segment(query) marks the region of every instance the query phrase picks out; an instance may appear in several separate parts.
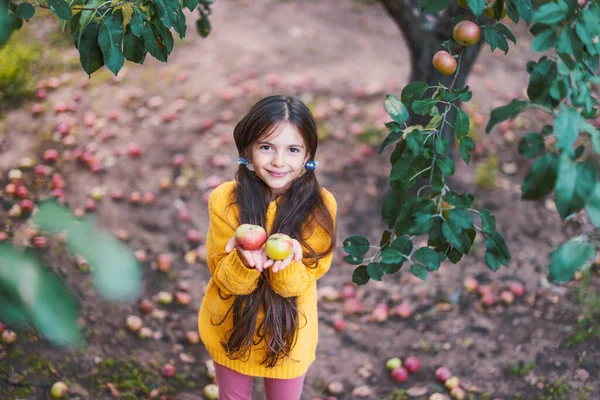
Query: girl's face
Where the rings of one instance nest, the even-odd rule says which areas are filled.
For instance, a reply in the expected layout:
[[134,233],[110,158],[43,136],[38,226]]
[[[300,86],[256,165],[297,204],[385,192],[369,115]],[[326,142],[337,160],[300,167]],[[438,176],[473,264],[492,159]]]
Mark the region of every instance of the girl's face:
[[261,138],[252,145],[251,158],[254,169],[259,178],[265,182],[269,187],[274,198],[280,195],[289,188],[292,183],[304,170],[304,165],[309,157],[303,138],[296,128],[287,123],[282,123],[269,135]]

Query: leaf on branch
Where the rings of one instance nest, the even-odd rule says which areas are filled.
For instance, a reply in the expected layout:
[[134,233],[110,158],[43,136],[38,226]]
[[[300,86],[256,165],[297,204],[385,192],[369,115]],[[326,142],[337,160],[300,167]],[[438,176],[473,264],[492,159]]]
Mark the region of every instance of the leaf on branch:
[[401,138],[402,138],[403,132],[404,131],[400,131],[392,130],[388,135],[383,141],[378,152],[378,154],[382,154],[385,149],[391,144],[397,141]]
[[541,5],[534,13],[532,18],[532,22],[542,23],[550,25],[555,24],[563,20],[567,16],[569,9],[568,5],[562,0],[560,0],[556,3],[551,2]]
[[466,164],[469,165],[470,161],[470,153],[476,149],[476,145],[473,140],[469,137],[468,136],[464,136],[460,141],[459,149],[462,157]]
[[485,256],[486,262],[491,270],[496,271],[502,265],[508,266],[511,259],[511,255],[509,250],[505,243],[504,239],[496,230],[486,236],[486,251]]
[[428,247],[422,247],[415,252],[415,257],[420,263],[424,265],[427,271],[431,272],[438,271],[441,261],[438,253]]
[[401,96],[401,101],[406,107],[411,108],[414,101],[421,100],[425,93],[430,87],[426,82],[420,81],[414,81],[408,85],[403,88]]
[[122,45],[123,31],[123,16],[120,10],[116,10],[112,15],[110,14],[104,17],[104,23],[100,26],[98,38],[98,43],[103,54],[104,63],[108,69],[117,76],[124,63],[125,58],[121,49]]
[[66,20],[71,20],[73,16],[71,9],[67,3],[63,0],[48,0],[47,2],[49,7],[51,11],[61,19]]
[[574,156],[574,148],[573,146],[579,135],[580,127],[583,120],[577,109],[568,107],[562,103],[559,112],[554,121],[554,130],[556,133],[557,142],[556,143],[557,147],[565,152],[568,156]]
[[98,25],[96,22],[87,24],[80,36],[78,47],[80,55],[80,62],[85,72],[90,75],[100,68],[104,65],[104,58],[100,47],[98,43]]
[[[428,14],[434,14],[444,9],[449,5],[452,0],[421,0],[421,9],[423,13]],[[482,1],[484,0],[479,0]]]
[[588,160],[584,162],[576,162],[567,155],[562,153],[559,160],[558,175],[556,183],[556,204],[558,212],[563,219],[585,207],[586,201],[597,185],[598,179],[598,173],[597,168],[593,160]]
[[357,284],[358,285],[363,285],[367,283],[370,279],[370,277],[367,271],[367,266],[365,265],[361,265],[354,270],[352,278],[353,283]]
[[381,281],[382,276],[386,273],[386,269],[384,265],[380,263],[376,262],[372,262],[367,265],[367,272],[369,277],[377,281]]
[[479,214],[481,218],[483,226],[482,228],[484,233],[488,233],[488,234],[496,230],[496,223],[495,218],[491,213],[489,210],[485,209],[479,211]]
[[35,9],[33,5],[27,2],[23,2],[18,5],[16,14],[21,18],[27,20],[34,16],[35,12]]
[[586,264],[594,260],[596,253],[595,246],[585,240],[580,236],[571,239],[563,244],[551,253],[551,263],[549,267],[549,277],[551,282],[562,283],[567,282],[573,279],[575,272]]
[[530,132],[519,141],[518,148],[519,154],[524,157],[529,159],[534,158],[541,154],[545,151],[545,145],[544,138],[542,134],[538,132]]
[[400,100],[395,96],[388,94],[385,99],[383,104],[384,108],[388,114],[393,120],[399,124],[405,123],[409,118],[409,114],[408,110]]
[[461,140],[469,133],[470,129],[470,120],[468,115],[463,109],[458,109],[456,115],[454,123],[454,132],[457,138]]
[[585,209],[590,220],[597,228],[600,228],[600,184],[596,183],[592,192],[588,198],[586,202]]
[[200,17],[196,22],[196,27],[199,34],[204,38],[208,36],[211,30],[211,26],[210,22],[208,18],[204,13],[200,13]]
[[428,274],[427,270],[420,265],[416,264],[412,264],[410,270],[413,275],[418,278],[424,281],[426,281]]
[[522,199],[529,200],[540,200],[550,193],[554,189],[558,172],[558,155],[551,153],[547,153],[536,160],[525,177],[521,185],[522,195]]
[[370,243],[366,237],[358,235],[348,237],[344,240],[343,245],[344,251],[350,255],[357,256],[362,256],[368,251],[370,247]]
[[512,119],[525,110],[528,106],[528,102],[523,100],[513,99],[510,103],[504,106],[498,107],[492,110],[490,120],[487,125],[485,129],[486,133],[490,133],[495,126],[499,123],[505,120]]

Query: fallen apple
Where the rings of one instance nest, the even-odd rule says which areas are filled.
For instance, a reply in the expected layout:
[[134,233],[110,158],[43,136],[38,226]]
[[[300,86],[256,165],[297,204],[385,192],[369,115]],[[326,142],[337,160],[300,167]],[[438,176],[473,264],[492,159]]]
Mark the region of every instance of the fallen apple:
[[406,358],[404,362],[404,365],[408,372],[413,373],[415,373],[419,371],[420,367],[420,361],[417,357],[411,356],[407,358]]
[[289,236],[284,234],[277,233],[270,236],[267,241],[265,247],[265,251],[268,257],[273,260],[283,260],[292,254],[293,250],[293,244],[292,240]]
[[452,389],[451,388],[450,395],[455,399],[460,400],[464,400],[466,396],[465,390],[460,387],[456,387]]
[[17,334],[10,330],[6,329],[2,331],[0,338],[3,344],[11,344],[15,342],[17,338]]
[[173,295],[171,293],[163,291],[162,291],[158,293],[158,301],[162,304],[168,304],[172,303],[173,299]]
[[127,317],[126,324],[129,330],[133,332],[136,332],[140,330],[143,325],[142,319],[137,316],[131,315]]
[[445,381],[444,386],[449,390],[451,390],[459,386],[460,382],[458,377],[454,376],[452,376]]
[[402,366],[402,360],[398,357],[394,357],[387,360],[385,365],[387,369],[392,370]]
[[451,371],[448,368],[444,367],[438,367],[435,372],[435,376],[437,380],[443,383],[447,380],[452,377]]
[[406,369],[401,366],[396,368],[391,371],[391,375],[394,380],[398,382],[402,382],[406,381],[408,377],[408,373]]
[[62,398],[67,395],[68,390],[68,386],[63,382],[58,382],[54,383],[51,388],[51,396],[54,398],[58,399]]
[[411,316],[412,312],[412,310],[409,304],[405,302],[404,302],[394,307],[394,313],[402,318],[407,318]]
[[200,340],[198,333],[195,331],[188,331],[186,334],[186,341],[190,344],[198,344]]
[[168,379],[173,377],[175,375],[176,371],[176,369],[174,365],[167,363],[161,367],[161,374],[163,377]]
[[266,238],[266,232],[264,228],[260,226],[256,225],[248,224],[241,224],[235,232],[235,236],[237,245],[244,250],[251,251],[260,249],[265,242]]
[[215,384],[209,384],[204,387],[204,388],[203,392],[206,399],[211,400],[217,400],[219,397],[219,389],[217,385]]
[[147,314],[151,313],[154,309],[154,304],[149,300],[145,299],[141,301],[139,305],[139,308],[142,313]]
[[139,329],[138,336],[142,339],[147,339],[153,336],[153,331],[148,327],[143,327]]
[[175,293],[175,299],[176,303],[182,305],[186,305],[190,304],[191,300],[191,298],[190,294],[186,292],[179,291]]
[[474,292],[478,287],[478,282],[475,278],[471,277],[469,277],[465,279],[464,283],[464,287],[467,292]]
[[334,395],[338,395],[343,393],[344,389],[343,385],[341,382],[337,381],[332,381],[334,382],[331,382],[327,385],[326,390],[330,393]]
[[525,291],[525,287],[521,283],[515,282],[510,285],[509,289],[515,296],[519,297],[523,295]]
[[211,359],[207,359],[209,360],[206,360],[205,364],[207,371],[206,370],[208,378],[210,379],[214,379],[216,376],[216,370],[214,365],[214,361]]
[[162,272],[168,272],[170,269],[172,264],[171,259],[171,257],[167,254],[159,254],[157,258],[157,265],[158,269]]
[[505,290],[501,292],[499,297],[502,302],[508,305],[512,304],[514,301],[514,295],[511,291],[507,290]]

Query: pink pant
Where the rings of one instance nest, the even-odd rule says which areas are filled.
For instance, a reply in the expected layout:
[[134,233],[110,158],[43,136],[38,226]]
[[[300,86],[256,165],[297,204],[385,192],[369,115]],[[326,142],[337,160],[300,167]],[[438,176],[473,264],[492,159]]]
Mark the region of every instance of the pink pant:
[[[252,386],[254,377],[242,374],[214,362],[216,373],[216,378],[219,388],[219,400],[252,400]],[[292,379],[282,379],[264,378],[265,391],[267,400],[299,400],[301,397],[305,375]]]

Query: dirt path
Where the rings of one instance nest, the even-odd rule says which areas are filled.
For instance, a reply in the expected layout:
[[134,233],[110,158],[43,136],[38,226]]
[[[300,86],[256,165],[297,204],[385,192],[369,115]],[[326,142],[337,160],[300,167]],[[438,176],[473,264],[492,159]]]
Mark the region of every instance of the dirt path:
[[[187,287],[192,297],[190,306],[160,306],[167,314],[143,317],[156,336],[146,342],[124,331],[127,314],[139,314],[137,304],[113,305],[97,298],[86,276],[74,268],[72,259],[51,249],[45,256],[81,298],[90,346],[82,353],[63,353],[21,336],[16,346],[0,351],[0,366],[12,365],[14,374],[32,366],[25,360],[35,351],[57,365],[57,375],[35,372],[44,380],[64,379],[72,383],[72,398],[110,398],[105,383],[140,383],[122,370],[119,377],[104,376],[130,358],[154,373],[147,373],[155,385],[166,385],[155,373],[162,362],[173,360],[184,377],[170,383],[178,400],[198,398],[201,387],[208,383],[203,362],[208,356],[201,345],[189,346],[184,339],[185,331],[193,330],[208,275],[204,262],[185,262],[184,255],[193,248],[184,239],[189,227],[205,233],[207,225],[205,197],[213,183],[233,179],[236,153],[230,139],[233,126],[256,99],[271,93],[291,93],[302,97],[314,110],[324,137],[318,153],[320,182],[337,196],[340,212],[338,224],[340,241],[351,234],[365,234],[375,243],[382,228],[379,205],[389,171],[388,154],[376,157],[366,135],[387,120],[380,107],[385,93],[399,94],[409,75],[408,54],[397,27],[379,6],[356,1],[220,1],[215,4],[210,39],[202,40],[191,30],[195,15],[189,17],[188,39],[177,43],[168,65],[148,60],[143,67],[128,65],[116,81],[101,72],[88,81],[81,71],[62,75],[63,84],[46,99],[47,113],[33,120],[27,107],[7,114],[0,171],[16,167],[22,157],[52,145],[47,141],[59,120],[71,123],[79,146],[97,142],[96,158],[104,170],[96,174],[70,161],[61,168],[67,184],[68,205],[81,209],[93,187],[156,193],[158,198],[154,206],[135,207],[105,199],[98,206],[99,221],[109,230],[125,229],[131,233],[130,248],[147,251],[145,299],[154,297],[159,291]],[[588,398],[600,398],[598,342],[588,342],[569,350],[559,346],[576,317],[573,300],[564,288],[551,286],[543,278],[550,250],[565,237],[555,212],[548,211],[544,204],[520,202],[519,185],[527,165],[498,133],[480,139],[482,154],[473,167],[459,167],[451,187],[476,194],[480,207],[492,210],[514,256],[511,266],[493,274],[486,268],[481,249],[458,266],[447,263],[424,283],[403,272],[361,288],[358,292],[366,310],[356,315],[344,315],[342,300],[322,302],[318,358],[307,376],[305,398],[327,397],[323,389],[332,381],[343,382],[344,390],[339,399],[358,398],[362,389],[367,399],[402,399],[402,388],[421,399],[438,389],[433,375],[436,368],[445,364],[476,398],[536,398],[556,393],[563,377],[569,390],[561,398],[576,398],[586,384],[594,387]],[[485,49],[468,83],[474,92],[470,113],[488,115],[490,109],[521,93],[527,82],[524,64],[534,57],[524,36],[510,59]],[[465,276],[474,276],[497,291],[514,281],[524,282],[527,294],[512,305],[482,308],[474,294],[463,294],[457,306],[443,301],[455,296]],[[501,165],[516,162],[516,175],[498,174],[494,190],[475,187],[475,167],[496,152]],[[384,365],[388,357],[416,355],[421,359],[421,370],[403,384],[394,383]],[[319,281],[322,292],[340,289],[351,280],[352,267],[343,262],[339,251],[331,271]],[[382,323],[369,322],[369,312],[382,301],[392,307],[407,301],[414,311],[406,320],[394,315]],[[0,381],[0,394],[30,399],[46,398],[41,388],[16,396],[15,388]],[[169,253],[175,261],[170,275],[156,272],[156,254]],[[144,151],[140,160],[113,156],[116,149],[124,150],[133,141]],[[535,362],[532,370],[516,376],[510,373],[509,363]],[[56,114],[50,111],[62,101],[70,105],[77,96],[76,112]],[[180,177],[174,190],[158,192],[160,179]],[[179,152],[188,158],[182,169],[172,167],[171,158]],[[191,220],[183,223],[176,215],[181,208],[190,211]],[[522,122],[533,127],[542,122],[532,113]],[[334,321],[343,318],[348,324],[342,332],[334,330]],[[528,132],[527,127],[514,128],[518,136]],[[104,131],[116,136],[102,141]],[[255,386],[258,399],[262,390],[261,384]],[[590,377],[581,379],[581,367]],[[112,121],[110,112],[120,111]]]

